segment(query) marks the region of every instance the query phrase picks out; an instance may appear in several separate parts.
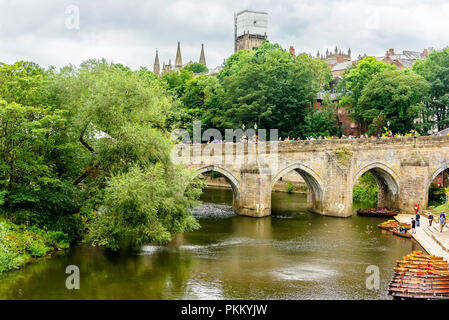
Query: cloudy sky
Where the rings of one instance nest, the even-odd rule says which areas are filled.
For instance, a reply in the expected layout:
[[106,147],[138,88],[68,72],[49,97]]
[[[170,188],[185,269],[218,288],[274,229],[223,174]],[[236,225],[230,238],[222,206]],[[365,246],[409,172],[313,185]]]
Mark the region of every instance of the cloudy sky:
[[[114,0],[106,1],[72,0],[41,0],[37,1],[23,0],[0,0],[0,61],[11,63],[18,60],[32,60],[44,66],[54,65],[58,67],[71,63],[76,65],[89,58],[104,58],[136,69],[143,65],[152,68],[156,47],[159,51],[160,62],[175,58],[177,41],[180,41],[184,63],[190,60],[198,61],[202,42],[204,45],[208,67],[214,67],[221,64],[223,60],[233,53],[234,13],[247,9],[269,12],[268,37],[270,41],[279,43],[286,49],[293,44],[298,52],[309,52],[315,55],[318,50],[334,49],[336,45],[345,50],[351,48],[353,54],[383,55],[388,48],[393,48],[397,51],[430,48],[440,49],[449,45],[449,0],[441,0],[250,0],[170,0],[160,1]],[[75,21],[79,11],[79,28]]]

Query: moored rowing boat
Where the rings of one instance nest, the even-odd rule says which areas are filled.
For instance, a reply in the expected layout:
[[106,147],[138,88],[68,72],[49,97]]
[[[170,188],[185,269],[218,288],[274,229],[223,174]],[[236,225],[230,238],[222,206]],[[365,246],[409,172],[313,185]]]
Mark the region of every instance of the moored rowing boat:
[[404,293],[394,292],[390,294],[395,298],[408,299],[417,299],[436,300],[449,300],[449,295],[445,295],[427,294],[416,294]]
[[398,231],[394,230],[393,231],[394,234],[399,236],[402,237],[407,238],[411,238],[411,234],[409,233],[402,233]]
[[416,251],[396,261],[397,265],[394,269],[395,273],[389,286],[388,293],[396,298],[407,299],[433,299],[444,300],[449,299],[449,264],[440,257],[429,255],[423,255],[421,251]]
[[357,215],[361,216],[378,217],[391,217],[396,215],[400,213],[399,212],[395,210],[389,210],[384,208],[378,209],[372,208],[368,208],[370,209],[361,209],[357,210]]
[[449,275],[449,271],[437,270],[432,269],[428,268],[410,268],[396,267],[395,266],[394,271],[399,272],[409,271],[410,272],[418,272],[416,273],[425,272],[430,274],[443,275]]
[[390,230],[398,228],[404,228],[408,230],[411,229],[411,225],[407,223],[402,223],[395,220],[388,220],[378,225],[379,228],[387,230]]

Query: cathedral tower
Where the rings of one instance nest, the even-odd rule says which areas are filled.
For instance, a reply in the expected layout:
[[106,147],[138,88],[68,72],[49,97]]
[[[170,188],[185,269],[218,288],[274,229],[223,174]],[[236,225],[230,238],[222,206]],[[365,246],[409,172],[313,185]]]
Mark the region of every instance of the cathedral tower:
[[205,66],[206,66],[206,62],[205,58],[204,47],[202,43],[202,46],[200,56],[199,63],[204,65]]
[[160,74],[160,67],[158,55],[158,51],[156,49],[156,55],[154,65],[153,71],[154,73],[155,74],[159,76]]
[[176,56],[175,63],[174,67],[177,68],[182,68],[182,60],[180,47],[180,43],[178,40],[178,44]]

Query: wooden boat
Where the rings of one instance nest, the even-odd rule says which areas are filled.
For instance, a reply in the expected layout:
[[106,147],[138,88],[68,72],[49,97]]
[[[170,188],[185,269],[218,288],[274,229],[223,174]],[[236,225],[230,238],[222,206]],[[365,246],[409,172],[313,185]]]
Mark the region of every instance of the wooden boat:
[[396,260],[396,263],[401,264],[406,264],[413,265],[417,264],[422,265],[433,265],[444,266],[448,267],[449,265],[446,261],[436,260]]
[[[432,279],[426,279],[422,282],[423,281],[418,278],[412,279],[408,278],[404,279],[397,278],[393,278],[390,284],[391,285],[395,285],[395,286],[399,285],[403,286],[408,285],[422,285],[426,286],[443,285],[448,285],[449,287],[448,279],[439,279],[439,278],[431,280]],[[421,282],[419,283],[408,283],[410,282]],[[437,281],[440,282],[444,282],[442,283],[436,283]]]
[[449,281],[449,275],[429,274],[425,274],[421,273],[423,274],[417,274],[397,275],[395,274],[392,278],[392,280],[412,280],[431,281],[439,280],[444,281]]
[[411,254],[407,255],[403,258],[404,260],[408,258],[428,259],[437,260],[444,260],[443,257],[431,255],[427,255],[422,253],[422,251],[415,251]]
[[447,294],[449,297],[449,289],[443,289],[423,288],[416,289],[408,288],[392,288],[390,287],[388,291],[391,292],[413,293],[418,294],[424,294],[428,293],[435,294]]
[[400,268],[418,269],[433,270],[438,270],[449,271],[447,265],[436,264],[428,263],[397,263],[397,267]]
[[449,280],[427,280],[425,281],[417,279],[416,280],[410,279],[396,279],[392,281],[392,283],[401,284],[405,284],[424,285],[449,285]]
[[390,294],[395,298],[406,299],[417,299],[436,300],[449,300],[449,295],[445,295],[427,294],[414,294],[406,293],[394,292]]
[[391,232],[394,232],[392,233],[401,237],[407,238],[411,238],[412,237],[410,233],[402,233],[398,231],[394,230]]
[[425,281],[444,280],[449,281],[449,275],[426,274],[412,274],[414,275],[409,274],[407,275],[394,275],[392,279],[393,280],[401,280],[399,279],[408,280],[420,280]]
[[445,260],[439,259],[434,259],[426,257],[408,257],[406,256],[402,258],[402,260],[413,261],[443,261]]
[[432,265],[418,264],[411,265],[407,264],[398,264],[398,267],[403,268],[410,268],[414,269],[416,268],[428,270],[434,270],[449,271],[447,266]]
[[397,265],[394,269],[395,273],[389,286],[388,293],[396,298],[405,299],[424,299],[449,300],[449,264],[441,257],[430,255],[425,255],[420,251],[415,251],[401,259],[396,261]]
[[378,217],[389,217],[397,215],[399,212],[395,210],[390,210],[383,208],[378,209],[374,208],[371,208],[367,209],[361,209],[357,210],[357,215],[361,216]]
[[406,268],[396,267],[395,266],[394,271],[398,272],[407,271],[412,272],[416,272],[421,273],[419,272],[424,272],[432,274],[443,275],[449,275],[449,271],[437,270],[430,269],[416,268]]
[[427,263],[429,264],[424,263],[420,264],[414,264],[402,263],[398,263],[397,267],[406,268],[410,268],[414,269],[419,268],[429,270],[441,270],[446,271],[448,270],[448,266],[447,265],[435,264]]
[[387,221],[383,222],[377,226],[382,229],[389,230],[397,228],[404,228],[408,230],[411,229],[411,225],[407,223],[402,223],[395,220],[389,220]]
[[393,283],[389,285],[390,290],[392,288],[419,289],[423,289],[428,290],[433,288],[434,289],[445,289],[449,290],[449,284],[439,284],[431,285],[411,284],[407,284]]
[[408,225],[390,224],[380,224],[379,223],[378,228],[386,230],[390,230],[388,231],[395,229],[399,227],[400,228],[404,228],[408,230],[412,229],[410,228],[412,227]]

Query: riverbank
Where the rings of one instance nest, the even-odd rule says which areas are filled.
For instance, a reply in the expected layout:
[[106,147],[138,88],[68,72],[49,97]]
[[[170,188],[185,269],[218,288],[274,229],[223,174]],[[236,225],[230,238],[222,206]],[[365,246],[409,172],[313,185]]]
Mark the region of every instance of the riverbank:
[[2,218],[0,221],[0,273],[16,269],[38,258],[49,256],[55,252],[69,247],[68,236],[60,231],[48,231],[40,229],[36,227],[30,227],[22,225],[17,225],[6,219]]
[[[449,228],[445,226],[443,232],[440,232],[440,226],[438,221],[434,221],[431,228],[429,225],[426,213],[421,216],[421,226],[416,228],[416,233],[412,234],[412,237],[430,254],[443,257],[447,261],[449,261]],[[406,214],[400,214],[396,216],[395,215],[395,219],[400,222],[410,223],[411,219],[415,217],[414,215]]]

